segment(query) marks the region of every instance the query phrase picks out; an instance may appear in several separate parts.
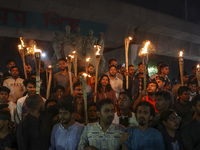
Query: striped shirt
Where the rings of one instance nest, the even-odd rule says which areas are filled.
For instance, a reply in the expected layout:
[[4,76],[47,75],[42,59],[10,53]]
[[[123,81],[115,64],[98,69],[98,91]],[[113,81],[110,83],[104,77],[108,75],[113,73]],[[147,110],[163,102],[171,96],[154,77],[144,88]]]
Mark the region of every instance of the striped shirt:
[[106,132],[103,132],[102,128],[99,123],[100,122],[95,122],[97,123],[88,124],[85,128],[82,134],[81,139],[78,146],[78,150],[84,150],[84,147],[88,146],[92,146],[98,149],[105,150],[116,150],[120,148],[121,144],[121,133],[125,131],[125,127],[112,123],[109,128],[108,128]]

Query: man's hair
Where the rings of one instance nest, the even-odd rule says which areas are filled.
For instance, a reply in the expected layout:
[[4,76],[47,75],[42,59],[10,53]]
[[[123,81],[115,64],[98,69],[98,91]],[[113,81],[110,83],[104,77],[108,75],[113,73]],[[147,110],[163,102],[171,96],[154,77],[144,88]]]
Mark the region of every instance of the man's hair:
[[93,106],[97,107],[96,103],[93,102],[93,103],[88,104],[88,111],[89,109],[89,108]]
[[4,92],[8,92],[6,93],[10,94],[10,89],[4,86],[0,87],[0,93],[1,91]]
[[64,58],[60,58],[59,61],[65,61],[66,63],[66,59]]
[[119,96],[121,95],[125,95],[128,96],[129,100],[131,100],[131,95],[129,93],[125,92],[121,92],[120,91]]
[[194,106],[194,108],[199,100],[200,102],[200,95],[198,94],[192,98],[192,102],[191,100],[192,106]]
[[71,114],[75,112],[75,105],[71,102],[68,100],[67,101],[61,102],[59,105],[59,109],[64,109],[65,111],[69,111]]
[[10,69],[10,71],[15,68],[17,68],[19,72],[19,68],[16,66],[12,66]]
[[61,85],[57,85],[54,89],[53,91],[54,93],[59,89],[63,90],[63,92],[65,92],[65,88]]
[[25,86],[26,88],[29,83],[36,86],[36,79],[32,77],[30,78],[29,78],[23,81],[24,86]]
[[168,91],[161,90],[161,91],[156,92],[155,96],[159,96],[164,98],[163,99],[166,101],[169,101],[170,102],[171,95],[170,94]]
[[128,69],[130,67],[135,67],[132,65],[128,65]]
[[108,62],[108,67],[110,65],[112,61],[116,61],[116,62],[118,61],[114,58],[110,58]]
[[170,67],[166,64],[162,64],[161,66],[160,64],[160,71],[164,68],[166,67]]
[[26,63],[25,65],[27,66],[31,66],[30,63]]
[[113,67],[115,67],[116,70],[118,68],[114,65],[110,65],[112,66],[109,66],[109,70]]
[[168,120],[170,115],[177,112],[173,111],[175,110],[169,109],[164,111],[161,113],[160,119],[160,123],[163,124],[163,123],[161,122],[166,121]]
[[141,65],[143,65],[141,61],[139,64],[138,62],[138,67]]
[[148,83],[148,85],[152,83],[156,84],[156,88],[158,88],[158,83],[156,81],[152,81]]
[[138,107],[141,106],[148,106],[150,109],[150,115],[154,117],[156,113],[155,114],[155,110],[153,106],[153,105],[146,101],[143,101],[141,102],[137,105],[135,111],[136,111],[136,115],[137,113]]
[[157,65],[158,68],[161,64],[164,64],[164,62],[158,62]]
[[91,67],[93,67],[94,69],[94,65],[90,64],[89,63],[88,68]]
[[15,60],[13,59],[8,59],[6,62],[6,64],[7,66],[10,62],[14,62],[15,64]]
[[4,109],[0,109],[0,120],[9,120],[10,121],[11,120],[11,116],[10,111]]
[[82,85],[80,81],[79,80],[73,84],[73,89],[74,91],[77,86],[81,86]]
[[47,108],[48,104],[52,102],[55,102],[57,105],[58,102],[54,99],[49,99],[47,100],[46,100],[45,104],[45,108]]
[[103,105],[108,104],[113,104],[114,105],[113,101],[109,98],[104,98],[106,99],[103,99],[99,102],[97,104],[97,111],[101,112],[101,107],[102,109]]
[[31,95],[26,98],[26,104],[29,110],[34,110],[37,105],[42,101],[43,101],[42,97],[40,95],[36,94],[37,95]]
[[190,91],[190,87],[189,89],[187,86],[180,86],[178,89],[178,96],[182,95],[184,93],[182,92],[186,92]]

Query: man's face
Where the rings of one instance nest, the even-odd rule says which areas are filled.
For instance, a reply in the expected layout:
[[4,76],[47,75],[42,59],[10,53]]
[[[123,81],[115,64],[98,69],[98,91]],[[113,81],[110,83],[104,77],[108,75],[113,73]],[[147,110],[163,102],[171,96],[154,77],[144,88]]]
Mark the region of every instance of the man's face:
[[88,71],[91,75],[93,73],[93,69],[94,69],[91,65],[88,69]]
[[161,72],[165,74],[165,75],[169,74],[169,67],[165,67],[161,69]]
[[134,67],[132,66],[130,66],[128,70],[129,74],[130,75],[134,75]]
[[97,110],[96,106],[91,106],[90,108],[89,106],[88,112],[88,116],[89,120],[96,120],[97,118]]
[[28,95],[30,96],[31,95],[35,95],[36,93],[36,86],[34,84],[28,83],[26,88],[27,90]]
[[136,118],[140,126],[142,126],[147,125],[152,118],[152,116],[150,114],[150,107],[145,105],[142,105],[138,107],[136,115]]
[[131,104],[129,103],[131,103],[129,98],[126,94],[122,94],[119,96],[118,103],[117,104],[119,109],[121,110],[122,109],[124,110],[127,109],[125,110],[129,109]]
[[189,101],[190,97],[190,95],[189,91],[187,91],[183,92],[180,96],[181,100],[184,101]]
[[61,71],[64,71],[66,68],[66,62],[64,60],[60,60],[59,63],[59,67]]
[[3,91],[1,91],[0,94],[0,98],[2,103],[7,103],[8,102],[9,94],[7,92]]
[[179,128],[179,124],[180,122],[178,117],[177,114],[173,113],[172,113],[167,120],[168,121],[163,121],[164,126],[168,129],[173,130],[177,130]]
[[15,62],[10,62],[7,66],[7,67],[10,71],[11,67],[15,66]]
[[155,94],[157,90],[156,85],[155,83],[150,83],[147,88],[147,91],[149,95],[154,95]]
[[74,95],[78,98],[83,98],[82,86],[80,85],[81,86],[76,86],[74,90]]
[[164,88],[165,82],[162,81],[158,79],[157,81],[156,79],[156,81],[158,85],[158,89],[160,90]]
[[32,67],[29,65],[25,65],[25,69],[27,74],[30,74],[32,70]]
[[190,92],[192,93],[196,92],[196,87],[197,89],[196,84],[189,84]]
[[104,76],[101,81],[102,86],[104,86],[108,85],[109,81],[108,82],[108,77]]
[[115,113],[114,109],[114,105],[112,104],[104,104],[102,107],[100,112],[97,112],[97,114],[100,119],[100,121],[104,123],[105,124],[110,125],[112,122],[114,118],[114,113]]
[[64,92],[62,89],[57,89],[55,93],[54,91],[54,97],[57,99],[59,99],[63,96]]
[[183,81],[184,83],[188,83],[189,77],[188,75],[184,76],[183,77]]
[[115,67],[111,67],[109,71],[111,76],[115,76],[116,74],[116,68]]
[[156,100],[155,104],[156,108],[158,111],[162,111],[168,108],[169,106],[169,101],[164,99],[162,96],[156,96],[155,100]]
[[113,61],[115,60],[111,61],[110,67],[111,66],[113,65],[117,67],[117,61]]
[[64,109],[59,109],[59,119],[61,124],[67,124],[71,121],[72,117],[72,114],[68,111]]
[[142,64],[138,66],[138,72],[141,74],[143,74],[144,70],[143,72],[143,65]]
[[19,73],[19,72],[18,68],[13,68],[11,71],[11,76],[14,77],[18,77]]

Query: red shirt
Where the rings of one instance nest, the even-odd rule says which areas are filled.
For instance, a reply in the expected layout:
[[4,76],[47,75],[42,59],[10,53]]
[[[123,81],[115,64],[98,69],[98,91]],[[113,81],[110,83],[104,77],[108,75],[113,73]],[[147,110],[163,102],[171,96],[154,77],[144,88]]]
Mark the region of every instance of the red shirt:
[[[155,99],[151,99],[147,94],[146,99],[146,101],[153,105],[154,108],[156,113],[158,113],[158,111],[155,106]],[[143,97],[141,101],[144,101],[144,97]]]

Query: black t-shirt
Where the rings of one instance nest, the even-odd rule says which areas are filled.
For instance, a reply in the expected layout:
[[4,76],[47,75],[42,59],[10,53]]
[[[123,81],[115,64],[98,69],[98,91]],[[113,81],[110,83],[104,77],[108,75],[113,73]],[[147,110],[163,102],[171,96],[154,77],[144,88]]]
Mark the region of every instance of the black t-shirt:
[[12,148],[18,148],[17,144],[17,140],[15,135],[11,134],[8,134],[7,136],[2,139],[0,137],[0,150],[4,150],[5,147]]

